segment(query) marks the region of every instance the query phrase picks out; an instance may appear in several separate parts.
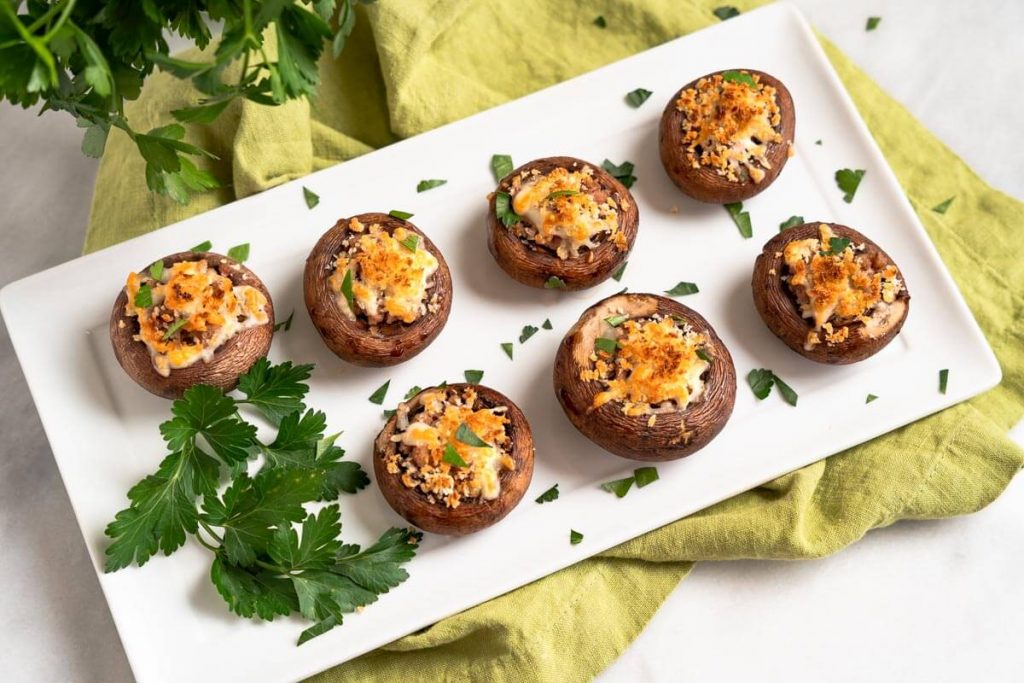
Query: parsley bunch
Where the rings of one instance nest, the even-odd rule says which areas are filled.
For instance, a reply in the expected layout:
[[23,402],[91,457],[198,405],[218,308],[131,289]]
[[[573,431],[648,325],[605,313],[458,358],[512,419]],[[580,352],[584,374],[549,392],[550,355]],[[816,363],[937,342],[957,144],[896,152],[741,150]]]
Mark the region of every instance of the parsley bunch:
[[[341,520],[337,504],[324,505],[316,514],[306,511],[304,503],[336,500],[340,493],[354,493],[368,485],[369,479],[358,463],[343,461],[344,451],[334,444],[338,434],[326,435],[326,416],[304,406],[312,365],[272,364],[263,357],[240,380],[238,390],[245,398],[234,398],[213,387],[197,384],[172,404],[172,418],[159,426],[169,452],[156,471],[129,490],[130,506],[118,513],[105,532],[112,540],[106,551],[106,571],[112,572],[133,564],[144,565],[158,550],[168,556],[184,544],[189,533],[214,554],[210,577],[231,611],[240,616],[268,620],[297,611],[315,624],[301,633],[300,644],[341,624],[344,615],[373,602],[409,577],[402,565],[413,558],[421,533],[392,527],[367,549],[340,542]],[[256,426],[242,417],[241,409],[252,409],[278,428],[271,442],[259,440]],[[225,470],[230,482],[221,494],[217,491]],[[258,470],[250,475],[250,460],[261,460]]]
[[[221,186],[215,177],[195,164],[197,157],[215,158],[212,153],[184,141],[184,123],[207,124],[215,120],[236,97],[272,106],[313,94],[319,83],[317,63],[328,40],[337,58],[355,24],[354,7],[374,0],[192,0],[188,2],[132,2],[105,0],[0,0],[0,99],[26,108],[42,101],[44,109],[69,112],[86,131],[81,150],[89,156],[101,157],[111,128],[118,128],[132,139],[146,163],[145,173],[148,189],[187,204],[191,194]],[[124,102],[138,97],[144,80],[156,67],[191,82],[202,95],[194,105],[170,112],[178,123],[143,131],[135,130],[124,115]],[[171,57],[164,34],[175,33],[203,49],[213,40],[212,25],[222,24],[222,38],[208,61],[190,61]],[[273,32],[278,44],[277,60],[270,60],[264,46],[265,36]],[[228,66],[240,63],[238,78],[224,79]]]

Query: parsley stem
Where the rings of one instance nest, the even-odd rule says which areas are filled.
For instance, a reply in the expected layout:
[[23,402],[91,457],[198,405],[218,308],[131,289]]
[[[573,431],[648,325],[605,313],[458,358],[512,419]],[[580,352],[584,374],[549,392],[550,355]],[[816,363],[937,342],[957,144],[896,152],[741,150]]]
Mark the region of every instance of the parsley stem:
[[[207,522],[203,519],[199,519],[199,523],[206,532],[210,534],[218,543],[223,544],[223,540]],[[204,541],[203,545],[207,547],[216,552],[219,548],[214,548],[208,545]],[[197,537],[202,541],[201,537],[197,533]]]
[[66,2],[66,0],[61,0],[61,1],[52,6],[42,15],[26,28],[29,32],[34,34],[41,27],[46,24],[62,9]]
[[208,543],[198,532],[195,536],[199,543],[209,550],[215,553],[219,552],[219,548]]
[[64,24],[67,20],[77,0],[68,0],[68,1],[63,10],[55,25],[47,31],[42,38],[43,42],[48,43]]

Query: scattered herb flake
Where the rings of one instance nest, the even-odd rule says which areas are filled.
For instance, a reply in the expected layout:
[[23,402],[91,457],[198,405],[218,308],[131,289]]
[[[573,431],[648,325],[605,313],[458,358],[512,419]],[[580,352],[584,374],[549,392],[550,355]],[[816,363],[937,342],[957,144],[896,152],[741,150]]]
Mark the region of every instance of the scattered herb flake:
[[777,387],[784,400],[790,405],[796,407],[798,400],[798,396],[796,392],[777,375],[773,373],[773,376]]
[[412,233],[399,242],[410,251],[415,253],[417,249],[419,242],[419,237],[416,233]]
[[647,466],[645,467],[641,467],[634,470],[634,476],[637,487],[642,488],[651,483],[659,479],[659,475],[656,467],[652,466]]
[[722,73],[722,79],[727,82],[731,82],[744,84],[752,88],[756,88],[757,84],[756,83],[750,74],[741,71],[729,70]]
[[783,222],[779,224],[779,233],[789,228],[795,227],[801,225],[805,223],[804,216],[794,215]]
[[942,394],[946,394],[948,382],[949,370],[947,369],[943,369],[939,371],[939,392]]
[[608,492],[615,494],[617,498],[623,498],[628,492],[635,482],[635,476],[631,476],[626,478],[603,483],[599,487]]
[[243,263],[249,258],[250,250],[250,243],[244,243],[232,247],[227,251],[227,256],[239,263]]
[[527,325],[523,327],[519,340],[520,344],[524,343],[537,332],[539,328],[531,325]]
[[621,281],[622,278],[627,266],[628,266],[628,261],[624,261],[618,268],[611,277],[616,281]]
[[512,208],[510,195],[502,191],[497,191],[495,197],[495,213],[497,218],[507,227],[514,225],[520,221],[520,217]]
[[398,412],[394,409],[387,409],[383,411],[383,415],[386,420],[388,420]]
[[619,344],[616,340],[603,337],[596,338],[594,343],[595,349],[611,355],[619,348]]
[[513,344],[509,342],[505,343],[501,343],[501,347],[511,361],[513,358]]
[[631,188],[637,179],[633,174],[635,166],[632,162],[626,161],[619,165],[616,165],[606,158],[601,165],[603,169],[622,183],[627,188]]
[[356,312],[356,308],[353,290],[353,278],[351,270],[347,270],[343,279],[340,290],[344,297],[350,310],[350,312],[354,314]]
[[953,202],[956,196],[952,196],[939,204],[933,207],[932,210],[933,211],[940,214],[945,214]]
[[671,289],[664,292],[673,297],[693,294],[699,292],[698,286],[694,283],[682,281]]
[[870,393],[866,396],[865,404],[868,404],[878,399],[878,396]]
[[853,170],[844,168],[839,170],[835,173],[835,180],[839,189],[844,192],[843,200],[847,203],[852,203],[854,197],[857,191],[862,179],[866,172],[864,169]]
[[822,251],[821,254],[825,256],[838,256],[850,246],[851,242],[850,238],[838,237],[832,237],[829,241],[829,251]]
[[209,252],[212,248],[212,243],[208,240],[207,240],[196,245],[187,251],[195,253]]
[[408,391],[405,395],[403,400],[407,401],[423,390],[419,385],[413,385]]
[[571,545],[576,545],[581,543],[584,537],[583,533],[570,529],[570,541]]
[[287,319],[274,325],[274,331],[289,331],[291,327],[293,321],[294,313],[294,309],[290,314]]
[[151,308],[153,304],[152,295],[152,288],[147,284],[141,284],[135,296],[134,301],[135,307],[145,309]]
[[493,154],[491,160],[491,168],[496,182],[500,182],[505,177],[512,172],[514,167],[511,156],[506,154]]
[[739,230],[740,234],[747,239],[752,238],[752,225],[750,216],[748,212],[742,210],[743,205],[742,202],[736,202],[734,203],[728,203],[724,205]]
[[302,187],[304,199],[308,209],[313,209],[320,203],[320,196],[308,188],[304,186]]
[[712,11],[713,13],[719,20],[724,21],[740,15],[740,11],[734,6],[721,6]]
[[763,369],[754,369],[749,372],[747,378],[748,383],[757,399],[764,400],[769,394],[774,383],[774,375],[771,370]]
[[560,492],[559,494],[558,484],[556,483],[537,498],[536,497],[535,502],[541,504],[554,501],[559,498]]
[[378,389],[374,391],[368,399],[372,403],[378,405],[382,404],[389,389],[390,379],[382,384]]
[[407,220],[415,215],[409,212],[399,210],[391,209],[388,215],[392,217],[396,218],[400,220]]
[[180,329],[189,321],[189,318],[183,317],[174,322],[166,331],[162,339],[165,341],[170,339]]
[[601,15],[597,16],[592,23],[598,27],[603,29],[607,27],[607,23],[605,18]]
[[163,260],[158,260],[151,265],[149,269],[150,274],[153,279],[157,281],[162,281],[164,273],[165,266]]
[[552,324],[550,320],[551,319],[545,319],[545,320],[542,325],[542,328],[546,330],[552,330],[553,328]]
[[876,29],[881,21],[881,17],[868,17],[866,24],[866,31],[872,31]]
[[462,458],[454,446],[449,442],[446,446],[442,459],[445,462],[451,465],[464,468],[468,466],[467,462]]
[[604,320],[609,326],[613,327],[617,327],[629,319],[628,315],[621,314],[607,317]]
[[464,371],[464,376],[467,383],[476,385],[480,383],[484,375],[484,371],[480,370],[475,370],[471,369]]
[[457,440],[472,447],[484,448],[482,447],[490,448],[489,444],[476,435],[466,423],[461,423],[457,429],[455,437]]
[[638,108],[647,101],[648,98],[652,95],[652,91],[641,88],[637,88],[626,95],[627,102],[634,108]]
[[556,276],[551,276],[544,284],[544,289],[558,289],[562,290],[566,289],[566,285],[564,281],[560,278]]
[[696,350],[696,354],[699,358],[705,362],[710,363],[712,362],[712,358],[703,347],[698,347]]
[[815,145],[821,146],[823,144],[821,139],[817,139],[819,140],[816,140]]
[[576,190],[568,189],[566,190],[562,190],[554,191],[547,195],[544,201],[549,201],[555,198],[563,196],[572,196],[580,194],[580,192]]
[[447,183],[447,180],[443,179],[429,179],[420,181],[417,186],[417,192],[421,193],[443,185]]

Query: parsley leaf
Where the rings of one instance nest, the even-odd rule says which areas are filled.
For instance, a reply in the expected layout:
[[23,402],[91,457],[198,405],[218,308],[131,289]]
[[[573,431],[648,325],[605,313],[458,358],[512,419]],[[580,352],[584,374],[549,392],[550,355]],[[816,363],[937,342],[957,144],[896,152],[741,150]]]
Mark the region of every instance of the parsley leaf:
[[206,385],[196,385],[186,390],[181,398],[174,401],[171,410],[173,418],[161,424],[159,429],[171,452],[183,449],[198,436],[202,436],[211,449],[227,464],[243,460],[249,456],[248,448],[254,442],[256,434],[255,427],[243,421],[236,413],[235,401],[216,388]]
[[633,476],[621,479],[607,482],[601,484],[600,488],[608,492],[615,494],[617,498],[623,498],[628,492],[635,482],[635,477]]
[[557,500],[560,494],[558,487],[557,483],[544,492],[537,498],[535,500],[536,503],[541,504]]
[[875,30],[881,21],[881,17],[870,17],[867,19],[865,31],[871,31]]
[[453,466],[466,468],[468,465],[451,443],[447,443],[441,460]]
[[356,304],[354,296],[352,270],[347,270],[340,286],[340,291],[344,296],[350,311],[354,314],[356,311]]
[[949,373],[949,369],[943,369],[939,371],[939,392],[942,394],[946,394],[948,382]]
[[549,201],[556,198],[564,196],[572,196],[581,194],[576,190],[569,189],[565,190],[560,190],[554,191],[550,193],[546,196],[545,201]]
[[545,319],[545,320],[542,324],[542,328],[546,330],[552,330],[553,326],[550,320],[551,319]]
[[604,320],[609,326],[613,327],[617,327],[629,319],[628,315],[623,314],[621,315],[607,316]]
[[405,395],[403,400],[407,401],[423,390],[419,385],[414,385],[409,389]]
[[612,355],[619,347],[619,342],[613,339],[599,337],[595,339],[594,345],[596,351],[600,351]]
[[627,266],[628,266],[628,261],[624,261],[616,270],[613,274],[612,278],[617,281],[621,281],[622,278]]
[[779,233],[789,228],[794,227],[801,225],[805,223],[803,216],[793,215],[785,221],[779,225]]
[[671,289],[664,292],[667,294],[674,297],[693,294],[699,292],[698,286],[694,283],[681,281]]
[[484,371],[480,370],[465,370],[464,375],[466,382],[474,385],[479,384],[482,379],[484,375]]
[[594,19],[593,24],[598,27],[603,29],[607,27],[607,23],[605,19],[602,15],[600,15]]
[[152,294],[152,290],[149,285],[144,283],[139,288],[134,299],[134,305],[139,308],[147,309],[153,306]]
[[402,240],[400,242],[405,248],[414,253],[416,252],[419,242],[419,237],[416,233],[412,233]]
[[393,209],[389,211],[389,216],[402,220],[408,220],[415,215],[412,213]]
[[194,246],[188,250],[189,252],[200,253],[207,252],[212,249],[212,241],[207,240]]
[[932,206],[932,211],[941,214],[945,214],[953,202],[956,196],[952,196],[939,204],[933,207]]
[[570,541],[571,545],[576,545],[582,542],[584,538],[583,534],[575,530],[570,530]]
[[658,480],[660,478],[656,467],[652,466],[648,466],[646,467],[641,467],[634,470],[634,476],[637,487],[642,488],[653,482]]
[[371,403],[378,405],[382,404],[386,396],[390,383],[390,379],[389,379],[373,392],[368,399]]
[[294,309],[290,314],[287,319],[274,325],[274,332],[283,331],[289,331],[291,327],[294,315]]
[[258,360],[239,380],[238,390],[245,395],[247,399],[236,402],[250,404],[264,415],[270,421],[277,425],[287,414],[305,409],[302,399],[309,389],[308,385],[303,383],[311,376],[313,365],[305,364],[294,366],[289,360],[273,367],[265,357]]
[[829,241],[829,251],[822,251],[821,254],[825,256],[838,256],[850,246],[851,241],[849,238],[837,237],[831,237]]
[[724,205],[732,218],[742,236],[747,239],[752,238],[752,225],[750,216],[748,212],[742,210],[743,205],[741,201],[734,203],[728,203]]
[[484,441],[472,431],[470,427],[465,423],[461,423],[456,431],[455,438],[460,442],[473,447],[485,447],[490,448],[490,444]]
[[710,363],[712,362],[712,357],[707,353],[706,349],[702,347],[698,347],[695,352],[698,357],[705,362]]
[[723,81],[744,84],[752,88],[756,88],[757,84],[751,75],[744,72],[733,70],[729,70],[722,73],[722,77]]
[[520,344],[524,343],[537,332],[539,331],[537,327],[531,325],[527,325],[523,327],[519,340]]
[[511,156],[506,154],[493,154],[491,160],[490,165],[496,182],[500,182],[505,177],[512,172],[514,168]]
[[189,322],[189,317],[184,317],[177,320],[167,328],[162,338],[165,341],[170,339],[183,327]]
[[839,189],[844,193],[843,200],[847,203],[851,203],[866,172],[864,169],[853,170],[849,169],[840,169],[835,174],[835,180]]
[[250,250],[250,243],[244,243],[232,247],[228,250],[227,255],[230,258],[241,264],[249,258]]
[[772,371],[767,369],[755,369],[748,373],[747,380],[754,394],[758,400],[764,400],[769,394],[773,386],[778,386],[779,392],[783,399],[792,406],[796,406],[798,398],[797,393],[787,384]]
[[497,191],[495,197],[495,214],[505,227],[509,227],[519,222],[521,218],[512,208],[510,195],[502,191]]
[[715,17],[723,21],[739,16],[740,12],[735,6],[721,6],[712,11]]
[[429,179],[420,181],[417,186],[417,193],[421,193],[443,185],[447,183],[447,180],[443,179]]
[[632,187],[637,179],[633,174],[635,166],[632,162],[626,161],[619,165],[616,165],[606,158],[601,165],[603,169],[622,183],[627,189]]
[[776,385],[783,399],[790,405],[796,407],[798,400],[798,396],[796,392],[777,375],[773,373]]
[[511,361],[513,358],[513,343],[501,343],[500,345],[502,349],[506,354]]
[[642,88],[638,88],[626,94],[626,100],[633,108],[638,108],[647,101],[648,98],[653,94],[652,91]]
[[871,394],[869,393],[866,398],[865,403],[866,404],[870,403],[878,399],[878,395]]
[[556,289],[563,290],[567,288],[565,282],[560,278],[556,276],[551,276],[544,284],[544,289]]
[[165,266],[163,260],[158,260],[151,265],[149,269],[150,274],[153,279],[157,281],[162,281],[164,273]]

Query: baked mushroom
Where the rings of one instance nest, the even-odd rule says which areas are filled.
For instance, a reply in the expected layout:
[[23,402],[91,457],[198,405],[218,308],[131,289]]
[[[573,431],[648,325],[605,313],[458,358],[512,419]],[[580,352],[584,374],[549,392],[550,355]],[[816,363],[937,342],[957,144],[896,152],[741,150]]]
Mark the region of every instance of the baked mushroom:
[[829,223],[811,223],[786,229],[767,242],[756,260],[752,280],[753,296],[757,310],[768,328],[792,349],[811,360],[832,364],[848,364],[862,360],[878,352],[898,334],[909,312],[910,296],[901,272],[891,258],[867,237],[847,226]]
[[235,387],[239,377],[269,351],[274,330],[274,310],[270,295],[264,284],[248,268],[232,259],[215,253],[182,252],[165,257],[138,272],[130,272],[125,286],[115,300],[110,318],[109,331],[115,356],[126,373],[141,386],[154,394],[168,398],[179,398],[186,389],[196,384],[208,384],[227,391]]
[[520,409],[501,393],[484,386],[462,383],[425,389],[399,405],[374,442],[375,477],[387,502],[399,515],[425,531],[456,536],[472,533],[498,522],[518,504],[529,486],[533,474],[534,448],[530,426]]
[[388,366],[398,364],[418,354],[439,335],[449,316],[452,298],[452,282],[447,263],[433,242],[413,223],[382,213],[367,213],[339,220],[317,243],[307,258],[304,276],[304,300],[314,325],[327,346],[339,357],[354,364],[368,366]]
[[554,367],[554,390],[569,420],[584,435],[608,451],[626,458],[648,461],[667,461],[687,456],[705,446],[721,431],[733,411],[736,388],[735,370],[730,353],[708,322],[695,311],[673,300],[653,294],[619,294],[607,298],[588,308],[560,343]]
[[686,194],[699,201],[724,204],[745,200],[763,191],[776,179],[788,159],[794,153],[795,111],[790,93],[780,81],[765,73],[754,70],[727,70],[706,75],[684,86],[668,102],[662,115],[659,132],[659,146],[662,163],[670,179]]
[[626,259],[636,237],[638,226],[638,207],[630,192],[615,178],[599,167],[579,159],[564,156],[538,159],[521,166],[502,179],[489,199],[487,221],[489,250],[503,270],[521,283],[535,287],[575,290],[591,287],[610,277]]

